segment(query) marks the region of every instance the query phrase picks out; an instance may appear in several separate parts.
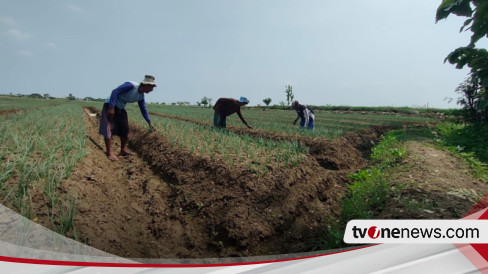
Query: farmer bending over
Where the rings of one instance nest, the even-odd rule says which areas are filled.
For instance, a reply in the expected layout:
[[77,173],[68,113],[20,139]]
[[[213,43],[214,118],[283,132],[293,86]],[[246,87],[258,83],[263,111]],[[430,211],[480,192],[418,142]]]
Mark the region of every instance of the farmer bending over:
[[240,97],[240,99],[238,100],[231,98],[219,98],[213,107],[214,111],[214,126],[217,128],[226,128],[226,117],[234,113],[238,113],[237,114],[241,120],[248,128],[252,128],[243,117],[241,113],[241,107],[249,103],[248,99],[244,97]]
[[296,119],[293,121],[293,125],[295,125],[299,118],[301,119],[300,124],[300,128],[304,128],[305,127],[310,130],[314,130],[314,121],[315,117],[313,111],[309,106],[300,104],[296,100],[292,102],[292,108],[296,111],[297,115]]
[[129,130],[129,126],[127,113],[125,107],[127,103],[131,103],[138,102],[139,107],[142,115],[152,129],[154,129],[145,106],[145,102],[144,95],[151,92],[156,85],[154,82],[155,78],[150,75],[146,75],[143,81],[139,83],[130,81],[124,83],[113,90],[110,97],[108,97],[105,101],[100,119],[99,133],[104,136],[106,148],[106,154],[109,160],[116,162],[117,158],[112,151],[112,135],[120,136],[121,144],[120,156],[128,156],[134,154],[127,149]]

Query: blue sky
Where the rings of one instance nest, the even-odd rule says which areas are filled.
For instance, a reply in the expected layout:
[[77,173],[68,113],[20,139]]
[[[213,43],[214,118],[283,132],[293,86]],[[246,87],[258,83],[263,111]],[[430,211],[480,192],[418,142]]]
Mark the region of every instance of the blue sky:
[[0,73],[2,81],[1,94],[15,94],[46,93],[56,97],[66,97],[70,93],[79,98],[89,97],[106,98],[115,87],[126,81],[141,81],[146,73],[155,76],[158,87],[145,98],[150,102],[167,102],[187,101],[194,104],[204,96],[212,98],[214,103],[220,97],[247,97],[252,105],[263,104],[262,100],[269,97],[274,105],[286,100],[285,90],[287,85],[292,85],[295,98],[304,103],[315,105],[394,106],[456,108],[455,100],[449,104],[445,97],[457,97],[454,90],[467,76],[468,70],[458,70],[443,60],[454,49],[468,44],[470,33],[458,33],[464,18],[452,16],[435,24],[435,11],[441,1],[411,0],[361,0],[339,1],[311,0],[139,0],[96,0],[72,1],[50,0],[0,1]]

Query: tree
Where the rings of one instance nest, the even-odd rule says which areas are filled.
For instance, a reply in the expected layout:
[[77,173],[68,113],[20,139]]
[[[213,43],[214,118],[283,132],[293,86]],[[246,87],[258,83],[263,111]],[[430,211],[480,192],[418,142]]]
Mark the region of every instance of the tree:
[[200,105],[204,105],[202,106],[207,107],[207,105],[210,106],[211,104],[212,98],[209,98],[205,96],[200,100],[200,104],[196,103],[200,106]]
[[172,103],[172,105],[185,106],[189,106],[190,104],[190,102],[186,101],[179,101],[175,103]]
[[71,93],[68,94],[70,95],[66,98],[69,100],[76,100],[76,97]]
[[463,106],[465,119],[469,121],[482,121],[482,118],[486,116],[486,108],[480,107],[479,104],[485,102],[481,99],[484,95],[485,90],[481,89],[479,84],[474,78],[469,78],[457,87],[456,92],[463,96],[458,99],[458,104]]
[[460,30],[461,33],[464,29],[471,30],[473,33],[471,37],[470,45],[474,46],[477,41],[488,34],[488,24],[487,20],[488,10],[488,2],[483,0],[443,0],[437,10],[436,17],[436,22],[443,19],[446,19],[451,13],[460,16],[469,17],[464,23]]
[[293,92],[292,91],[292,87],[291,85],[287,85],[285,91],[288,105],[290,105],[294,98]]
[[265,98],[267,99],[263,99],[263,104],[264,102],[266,106],[269,106],[270,102],[271,104],[272,99],[270,98]]
[[[468,108],[469,116],[472,122],[477,122],[481,121],[488,122],[488,92],[486,91],[488,87],[488,50],[475,48],[475,44],[483,37],[488,37],[488,1],[484,0],[443,0],[436,12],[436,23],[440,20],[445,19],[451,14],[468,18],[461,27],[460,32],[470,30],[472,33],[469,45],[456,49],[447,56],[444,61],[456,65],[456,68],[461,69],[465,66],[470,67],[470,78],[458,87],[457,92],[465,97],[458,100],[458,104],[462,105],[465,110]],[[476,107],[476,110],[472,110],[471,107]],[[477,112],[480,115],[472,115]],[[473,97],[467,97],[472,95],[477,95]]]
[[37,93],[33,93],[31,94],[27,97],[33,98],[37,98],[41,99],[44,98],[41,94]]

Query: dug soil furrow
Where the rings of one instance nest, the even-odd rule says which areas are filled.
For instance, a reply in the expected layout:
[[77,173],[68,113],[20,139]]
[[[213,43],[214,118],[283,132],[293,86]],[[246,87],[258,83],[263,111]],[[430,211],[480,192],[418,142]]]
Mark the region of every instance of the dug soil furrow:
[[154,132],[150,133],[141,128],[133,127],[134,139],[147,140],[134,145],[147,161],[152,164],[154,170],[162,172],[165,176],[169,176],[174,183],[172,201],[173,210],[180,210],[188,220],[199,220],[205,228],[204,234],[208,237],[207,245],[218,252],[218,257],[262,255],[309,251],[321,233],[322,217],[338,213],[340,200],[345,187],[337,183],[332,174],[320,167],[312,157],[293,169],[289,168],[259,176],[243,168],[231,169],[220,159],[199,158],[187,152],[173,148],[159,133]]
[[[87,156],[78,164],[71,178],[63,183],[61,187],[65,192],[75,196],[79,211],[76,217],[75,222],[79,240],[92,246],[116,255],[133,258],[150,258],[201,257],[207,254],[194,254],[187,246],[187,238],[192,236],[195,227],[189,227],[179,211],[171,211],[170,199],[171,191],[167,182],[159,176],[154,174],[146,162],[136,155],[128,157],[119,156],[119,161],[112,162],[105,157],[103,138],[98,133],[98,111],[93,109],[85,109],[84,114],[87,138],[90,139]],[[119,148],[120,143],[116,142],[114,152]]]
[[[70,179],[62,183],[63,191],[76,197],[79,210],[75,223],[79,240],[107,252],[130,258],[200,258],[269,255],[311,251],[323,235],[323,219],[329,216],[337,216],[346,187],[347,174],[358,170],[368,164],[362,155],[371,148],[371,141],[377,140],[385,128],[372,129],[358,134],[350,134],[332,141],[310,142],[310,156],[296,167],[282,168],[260,176],[243,167],[231,168],[218,156],[213,159],[198,156],[171,145],[162,132],[150,132],[145,128],[131,125],[130,148],[137,154],[130,157],[119,156],[119,161],[111,162],[105,157],[103,138],[98,133],[99,110],[86,108],[84,112],[89,150],[86,157],[78,164]],[[116,141],[114,152],[120,147]]]

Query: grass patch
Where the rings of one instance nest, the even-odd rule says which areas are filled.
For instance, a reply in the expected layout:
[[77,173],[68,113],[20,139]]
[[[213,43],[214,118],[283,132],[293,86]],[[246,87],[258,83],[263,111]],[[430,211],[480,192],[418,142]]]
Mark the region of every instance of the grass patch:
[[384,203],[388,197],[388,192],[389,186],[381,169],[374,167],[360,171],[349,175],[349,178],[353,180],[353,183],[348,185],[349,189],[349,193],[343,202],[342,217],[344,220],[357,219],[370,219],[379,211],[383,208]]
[[437,138],[437,143],[442,147],[457,155],[461,156],[476,177],[481,179],[485,182],[488,182],[488,124],[465,124],[443,123],[436,126],[439,133],[439,138]]
[[396,135],[402,133],[398,131],[391,131],[382,137],[380,143],[372,149],[371,159],[374,166],[349,175],[349,177],[352,181],[348,186],[349,190],[344,199],[341,214],[338,218],[329,218],[324,221],[324,229],[325,239],[318,244],[319,249],[330,249],[342,247],[346,245],[343,241],[344,233],[347,222],[353,219],[370,219],[382,211],[384,204],[390,196],[391,191],[391,186],[385,174],[384,170],[392,167],[398,164],[407,154],[405,149],[397,139]]
[[442,140],[446,146],[453,146],[457,148],[459,146],[463,151],[468,153],[471,152],[481,161],[487,163],[488,161],[488,124],[470,124],[468,125],[464,124],[444,123],[437,126],[442,139]]
[[382,140],[377,146],[373,147],[370,157],[374,164],[382,168],[392,167],[400,161],[405,157],[407,153],[404,147],[398,145],[399,142],[392,131],[382,137]]

